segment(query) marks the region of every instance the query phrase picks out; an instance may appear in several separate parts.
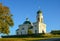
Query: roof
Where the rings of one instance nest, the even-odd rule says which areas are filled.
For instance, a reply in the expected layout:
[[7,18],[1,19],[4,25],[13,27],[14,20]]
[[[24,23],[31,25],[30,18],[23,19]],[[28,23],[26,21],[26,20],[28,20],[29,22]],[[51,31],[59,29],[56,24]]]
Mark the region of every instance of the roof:
[[18,31],[20,29],[15,30]]
[[37,14],[42,13],[42,12],[43,11],[39,10],[38,9]]
[[31,22],[30,21],[26,21],[22,24],[31,24]]

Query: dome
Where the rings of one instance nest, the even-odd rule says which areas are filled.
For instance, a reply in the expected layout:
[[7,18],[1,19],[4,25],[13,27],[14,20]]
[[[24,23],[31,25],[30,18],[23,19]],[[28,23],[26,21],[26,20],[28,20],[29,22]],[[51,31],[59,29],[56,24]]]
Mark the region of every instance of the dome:
[[42,11],[40,10],[36,12],[38,13],[36,14],[42,13]]
[[31,24],[31,22],[30,21],[26,21],[22,24]]
[[27,17],[26,20],[23,24],[31,24],[31,23]]

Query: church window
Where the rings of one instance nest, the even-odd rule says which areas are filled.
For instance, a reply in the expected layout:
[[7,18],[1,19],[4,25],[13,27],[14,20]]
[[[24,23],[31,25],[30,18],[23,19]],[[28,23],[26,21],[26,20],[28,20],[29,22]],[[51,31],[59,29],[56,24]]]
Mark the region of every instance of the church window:
[[24,30],[24,28],[21,29]]
[[35,33],[37,33],[37,30],[35,30]]
[[38,20],[39,21],[40,21],[39,17]]
[[37,26],[36,24],[35,27]]
[[22,31],[21,34],[22,36]]
[[18,31],[17,34],[18,36]]
[[44,34],[44,30],[42,30],[43,35]]

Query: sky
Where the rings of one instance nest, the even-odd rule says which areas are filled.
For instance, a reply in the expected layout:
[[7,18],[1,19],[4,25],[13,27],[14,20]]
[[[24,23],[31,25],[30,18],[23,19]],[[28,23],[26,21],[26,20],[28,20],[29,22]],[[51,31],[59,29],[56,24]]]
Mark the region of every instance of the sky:
[[52,30],[60,30],[60,0],[0,0],[0,3],[4,4],[2,5],[5,6],[9,7],[10,11],[10,12],[13,16],[12,17],[14,22],[14,26],[10,28],[10,35],[15,35],[16,33],[16,29],[20,28],[18,27],[20,24],[24,24],[23,23],[28,16],[29,19],[32,23],[37,21],[36,20],[37,11],[40,10],[42,11],[44,19],[44,23],[45,23],[47,27],[46,28],[47,33],[51,31]]

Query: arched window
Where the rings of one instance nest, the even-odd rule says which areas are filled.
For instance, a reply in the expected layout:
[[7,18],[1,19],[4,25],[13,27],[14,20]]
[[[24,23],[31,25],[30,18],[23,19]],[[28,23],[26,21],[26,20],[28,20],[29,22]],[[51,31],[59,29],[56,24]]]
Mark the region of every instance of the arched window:
[[38,20],[39,21],[40,21],[39,17]]
[[22,36],[22,31],[21,34]]
[[44,34],[44,30],[42,30],[43,35]]
[[24,28],[21,29],[24,30]]
[[17,34],[18,36],[18,31]]
[[35,33],[37,33],[37,30],[35,30]]

